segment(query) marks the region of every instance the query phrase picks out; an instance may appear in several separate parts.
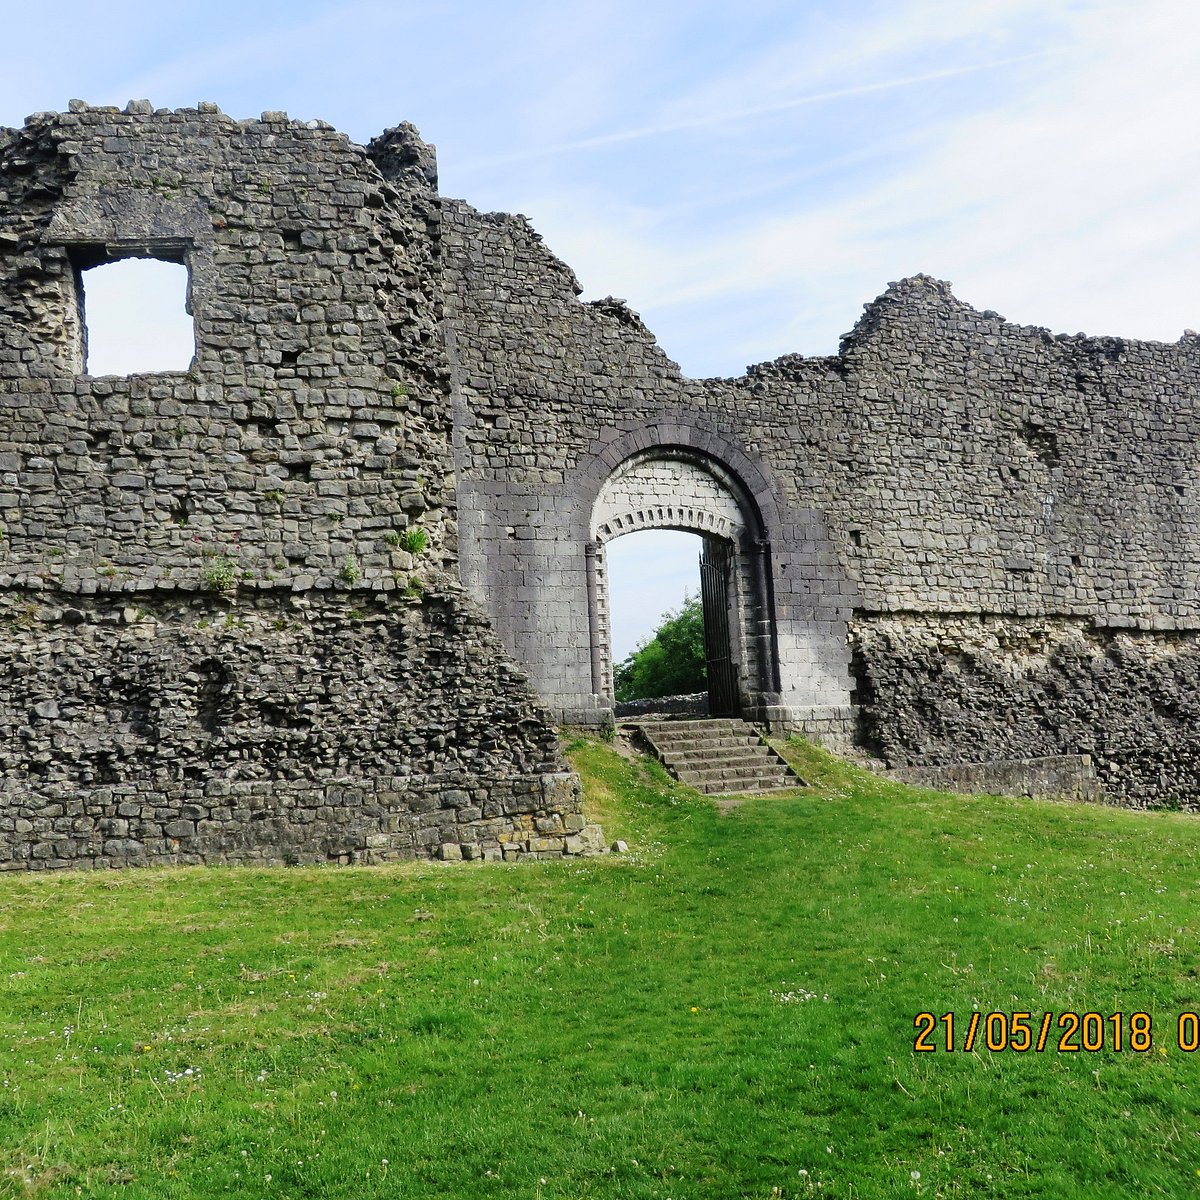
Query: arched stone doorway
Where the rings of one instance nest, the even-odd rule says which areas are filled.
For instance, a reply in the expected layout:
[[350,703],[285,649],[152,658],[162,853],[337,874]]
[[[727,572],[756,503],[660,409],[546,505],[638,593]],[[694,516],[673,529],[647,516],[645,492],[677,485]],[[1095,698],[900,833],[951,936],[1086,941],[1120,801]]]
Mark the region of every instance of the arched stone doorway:
[[612,649],[606,547],[613,539],[644,529],[673,529],[698,534],[703,540],[701,575],[711,715],[741,715],[753,720],[765,720],[768,707],[778,702],[779,668],[772,599],[770,551],[761,514],[749,490],[728,466],[697,448],[662,444],[635,452],[618,464],[602,486],[593,508],[586,551],[593,690],[612,704],[614,695]]
[[486,478],[459,475],[459,561],[464,583],[487,609],[505,648],[519,661],[555,721],[568,726],[603,727],[613,719],[612,657],[605,548],[614,538],[639,529],[682,529],[726,547],[730,556],[730,638],[743,717],[781,732],[795,729],[832,742],[844,742],[853,731],[847,626],[857,591],[847,579],[822,513],[787,498],[804,482],[798,476],[784,484],[750,448],[691,414],[662,408],[652,420],[599,428],[567,470],[532,470],[527,478],[507,467]]

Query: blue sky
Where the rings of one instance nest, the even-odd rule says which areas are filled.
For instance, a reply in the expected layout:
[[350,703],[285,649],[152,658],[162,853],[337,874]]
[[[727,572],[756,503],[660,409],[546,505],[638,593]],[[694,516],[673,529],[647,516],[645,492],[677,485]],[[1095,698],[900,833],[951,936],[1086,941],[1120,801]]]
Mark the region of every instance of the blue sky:
[[[0,124],[17,126],[30,111],[64,108],[71,97],[115,105],[141,96],[170,108],[212,99],[236,117],[282,108],[298,118],[322,117],[361,142],[405,119],[438,145],[442,190],[487,210],[522,211],[575,270],[589,298],[613,294],[627,299],[689,375],[728,375],[783,353],[828,354],[887,282],[921,270],[951,281],[959,298],[1017,321],[1065,331],[1176,340],[1185,327],[1200,328],[1200,137],[1200,5],[1193,0],[897,0],[859,3],[645,0],[378,3],[80,3],[66,0],[51,6],[5,5]],[[642,592],[627,602],[642,612],[676,605],[679,596]]]

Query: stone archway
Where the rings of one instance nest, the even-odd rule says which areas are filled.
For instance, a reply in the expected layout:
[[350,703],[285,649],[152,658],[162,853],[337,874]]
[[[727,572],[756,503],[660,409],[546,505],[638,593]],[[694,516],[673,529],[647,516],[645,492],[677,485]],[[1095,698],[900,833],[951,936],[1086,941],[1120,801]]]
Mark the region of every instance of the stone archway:
[[[729,698],[716,701],[729,715],[738,714],[753,720],[764,719],[766,708],[777,702],[779,669],[772,606],[769,549],[761,514],[749,490],[729,467],[706,452],[688,446],[658,445],[635,452],[616,465],[602,486],[593,508],[586,551],[593,690],[612,704],[614,693],[606,545],[615,538],[645,529],[676,529],[703,537],[710,578],[703,592],[709,659],[729,658]],[[713,646],[714,635],[722,638],[722,646]]]

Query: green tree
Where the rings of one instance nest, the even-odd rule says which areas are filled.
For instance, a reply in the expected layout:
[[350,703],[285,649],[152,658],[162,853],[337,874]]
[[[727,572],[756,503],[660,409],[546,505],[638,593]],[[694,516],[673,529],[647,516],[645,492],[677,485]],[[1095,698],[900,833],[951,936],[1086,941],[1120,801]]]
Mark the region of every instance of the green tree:
[[699,597],[686,595],[678,612],[666,611],[656,632],[613,669],[617,702],[699,692],[707,688],[702,604]]

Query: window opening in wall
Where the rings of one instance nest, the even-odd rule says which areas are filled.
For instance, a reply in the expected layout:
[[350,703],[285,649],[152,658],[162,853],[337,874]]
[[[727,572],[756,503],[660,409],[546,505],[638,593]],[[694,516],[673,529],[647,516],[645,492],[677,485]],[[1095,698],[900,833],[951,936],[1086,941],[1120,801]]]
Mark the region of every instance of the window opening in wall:
[[144,257],[132,257],[106,262],[82,271],[82,309],[85,327],[85,373],[94,376],[188,371],[195,353],[194,323],[188,308],[188,268],[182,263]]
[[706,692],[704,625],[700,593],[699,560],[703,539],[697,535],[674,530],[643,530],[612,539],[605,548],[615,693],[617,701]]

